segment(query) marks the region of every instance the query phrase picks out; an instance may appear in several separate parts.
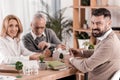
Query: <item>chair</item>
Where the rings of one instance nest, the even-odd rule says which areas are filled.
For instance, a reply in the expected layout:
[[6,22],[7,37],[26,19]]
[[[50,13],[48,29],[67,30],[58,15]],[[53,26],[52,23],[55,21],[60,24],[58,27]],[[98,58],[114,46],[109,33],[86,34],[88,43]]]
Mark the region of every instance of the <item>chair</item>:
[[116,72],[115,73],[111,79],[109,80],[120,80],[120,70],[119,70]]
[[76,71],[76,80],[84,80],[84,73],[82,73],[78,71],[77,73]]

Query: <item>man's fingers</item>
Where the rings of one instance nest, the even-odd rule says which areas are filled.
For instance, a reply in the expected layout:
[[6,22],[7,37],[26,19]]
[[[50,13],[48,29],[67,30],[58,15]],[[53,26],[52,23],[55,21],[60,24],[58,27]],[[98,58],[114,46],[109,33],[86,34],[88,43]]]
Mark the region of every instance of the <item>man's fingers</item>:
[[71,50],[72,49],[69,49],[69,53],[72,54],[73,54]]
[[40,49],[45,50],[43,49],[47,47],[47,43],[44,41],[43,41],[39,43],[38,46]]
[[71,56],[73,56],[73,51],[72,53],[71,49],[69,49],[70,55]]

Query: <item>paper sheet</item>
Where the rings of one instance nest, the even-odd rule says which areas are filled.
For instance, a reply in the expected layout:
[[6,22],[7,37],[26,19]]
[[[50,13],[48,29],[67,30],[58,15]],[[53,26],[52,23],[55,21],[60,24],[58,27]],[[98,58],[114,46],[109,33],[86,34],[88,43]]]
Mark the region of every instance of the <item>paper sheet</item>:
[[8,76],[0,75],[0,80],[16,80],[17,78],[13,76]]

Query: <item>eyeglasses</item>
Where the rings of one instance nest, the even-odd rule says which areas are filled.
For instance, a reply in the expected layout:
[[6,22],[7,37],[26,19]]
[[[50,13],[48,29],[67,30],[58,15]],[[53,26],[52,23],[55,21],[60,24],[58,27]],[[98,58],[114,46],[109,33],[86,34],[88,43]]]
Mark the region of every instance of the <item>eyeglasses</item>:
[[39,29],[44,29],[46,27],[44,26],[40,26],[33,24],[34,28]]
[[37,29],[44,29],[46,27],[37,27]]

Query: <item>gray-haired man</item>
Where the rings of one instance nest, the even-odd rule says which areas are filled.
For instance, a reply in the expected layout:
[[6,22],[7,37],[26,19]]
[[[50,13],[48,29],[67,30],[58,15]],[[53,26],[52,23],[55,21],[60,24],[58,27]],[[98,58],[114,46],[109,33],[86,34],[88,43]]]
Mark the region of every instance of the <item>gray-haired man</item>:
[[64,48],[65,46],[61,44],[61,42],[57,37],[54,31],[50,29],[46,28],[46,20],[44,16],[42,14],[38,13],[36,14],[35,14],[31,23],[31,30],[32,28],[31,32],[27,33],[23,38],[23,43],[26,48],[31,51],[36,52],[40,52],[44,50],[45,48],[49,48],[49,49],[57,47],[61,47]]

